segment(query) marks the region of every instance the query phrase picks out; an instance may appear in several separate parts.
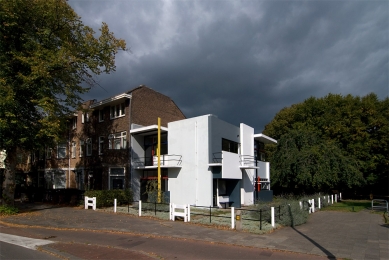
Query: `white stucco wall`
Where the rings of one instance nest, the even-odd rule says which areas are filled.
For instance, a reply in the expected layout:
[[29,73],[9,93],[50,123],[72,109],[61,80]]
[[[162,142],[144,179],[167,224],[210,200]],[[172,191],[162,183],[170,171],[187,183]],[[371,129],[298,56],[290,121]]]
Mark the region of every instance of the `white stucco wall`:
[[208,136],[209,122],[209,115],[172,122],[168,124],[169,133],[168,134],[168,154],[182,155],[182,168],[178,170],[169,169],[169,181],[170,201],[173,203],[206,206],[212,205],[212,174],[208,166],[209,160],[208,146],[209,142]]
[[[254,189],[255,169],[245,169],[242,174],[241,191],[241,203],[245,205],[250,205],[254,204]],[[247,156],[246,159],[250,160],[254,159],[254,128],[251,127],[242,123],[240,125],[240,132],[241,154],[243,156]]]

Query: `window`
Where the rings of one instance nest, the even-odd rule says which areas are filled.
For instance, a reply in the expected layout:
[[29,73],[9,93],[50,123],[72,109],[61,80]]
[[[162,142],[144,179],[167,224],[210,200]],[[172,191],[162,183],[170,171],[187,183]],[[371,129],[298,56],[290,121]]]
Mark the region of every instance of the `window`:
[[125,169],[121,167],[119,168],[110,168],[109,171],[109,181],[110,189],[124,189],[125,173]]
[[99,144],[98,148],[99,152],[99,155],[102,155],[103,154],[104,142],[104,138],[105,137],[101,136],[99,138]]
[[110,118],[112,119],[124,116],[125,114],[125,104],[123,103],[119,104],[116,105],[112,106],[111,107],[110,114]]
[[76,129],[77,127],[77,117],[73,117],[72,120],[72,129]]
[[60,143],[59,145],[58,143],[57,150],[57,158],[60,159],[66,158],[66,150],[67,144],[65,143]]
[[89,122],[89,113],[88,112],[84,112],[83,114],[82,112],[82,123],[87,122]]
[[47,159],[51,158],[52,154],[52,148],[47,148],[46,153],[46,157]]
[[72,142],[71,151],[71,157],[74,158],[76,157],[76,142]]
[[103,122],[104,120],[104,112],[101,108],[101,110],[99,110],[99,122]]
[[84,143],[84,141],[80,141],[80,146],[79,157],[83,157]]
[[91,156],[92,154],[92,140],[91,138],[87,138],[85,142],[86,144],[86,156]]
[[126,136],[126,132],[124,131],[125,132],[120,132],[115,134],[111,134],[108,136],[109,142],[109,149],[126,149],[127,145]]
[[222,150],[225,151],[233,153],[238,153],[239,149],[239,143],[222,138]]

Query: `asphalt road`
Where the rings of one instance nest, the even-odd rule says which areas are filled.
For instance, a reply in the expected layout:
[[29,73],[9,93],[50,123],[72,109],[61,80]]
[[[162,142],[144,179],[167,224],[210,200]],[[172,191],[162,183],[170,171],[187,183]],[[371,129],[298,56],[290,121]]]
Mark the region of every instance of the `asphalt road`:
[[0,241],[0,259],[4,260],[9,259],[58,259],[58,258],[50,254],[36,250],[26,248],[16,245],[3,242]]
[[[180,259],[287,259],[327,259],[323,257],[304,254],[285,252],[274,250],[269,250],[216,243],[182,239],[174,239],[154,237],[153,235],[131,235],[120,232],[113,232],[103,231],[99,232],[83,231],[72,231],[38,228],[29,228],[7,227],[1,226],[0,232],[22,236],[41,239],[46,239],[55,243],[44,245],[39,248],[44,251],[51,254],[36,258],[31,257],[27,254],[12,258],[5,257],[1,259],[52,259],[56,257],[71,259]],[[41,253],[38,250],[33,252]],[[3,247],[0,252],[3,253]]]

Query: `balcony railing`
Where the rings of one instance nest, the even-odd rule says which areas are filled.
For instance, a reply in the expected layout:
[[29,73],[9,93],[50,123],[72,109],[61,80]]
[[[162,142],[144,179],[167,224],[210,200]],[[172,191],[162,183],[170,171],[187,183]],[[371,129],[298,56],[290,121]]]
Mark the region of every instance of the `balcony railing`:
[[[158,159],[157,155],[152,157],[143,157],[137,158],[132,160],[132,164],[137,168],[153,167],[157,167],[158,165]],[[170,166],[171,167],[177,167],[181,166],[182,162],[182,156],[180,155],[161,155],[160,160],[160,165],[166,167]]]

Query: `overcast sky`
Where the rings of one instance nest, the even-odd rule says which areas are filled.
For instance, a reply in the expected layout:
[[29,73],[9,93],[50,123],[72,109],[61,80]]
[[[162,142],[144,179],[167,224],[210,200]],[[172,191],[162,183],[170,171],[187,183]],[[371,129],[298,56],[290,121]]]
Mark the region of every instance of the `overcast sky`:
[[329,93],[357,95],[361,96],[374,92],[382,99],[388,96],[389,86],[389,1],[316,1],[280,1],[276,0],[262,1],[234,1],[221,0],[217,1],[107,0],[68,0],[70,4],[81,17],[84,24],[97,30],[105,21],[116,37],[126,41],[131,53],[122,52],[117,57],[117,71],[109,75],[99,76],[98,81],[102,87],[94,87],[84,98],[100,100],[129,90],[143,84],[172,98],[188,118],[205,114],[215,114],[221,119],[236,125],[244,123],[254,127],[256,133],[261,132],[280,109],[301,102],[310,97],[323,97]]

